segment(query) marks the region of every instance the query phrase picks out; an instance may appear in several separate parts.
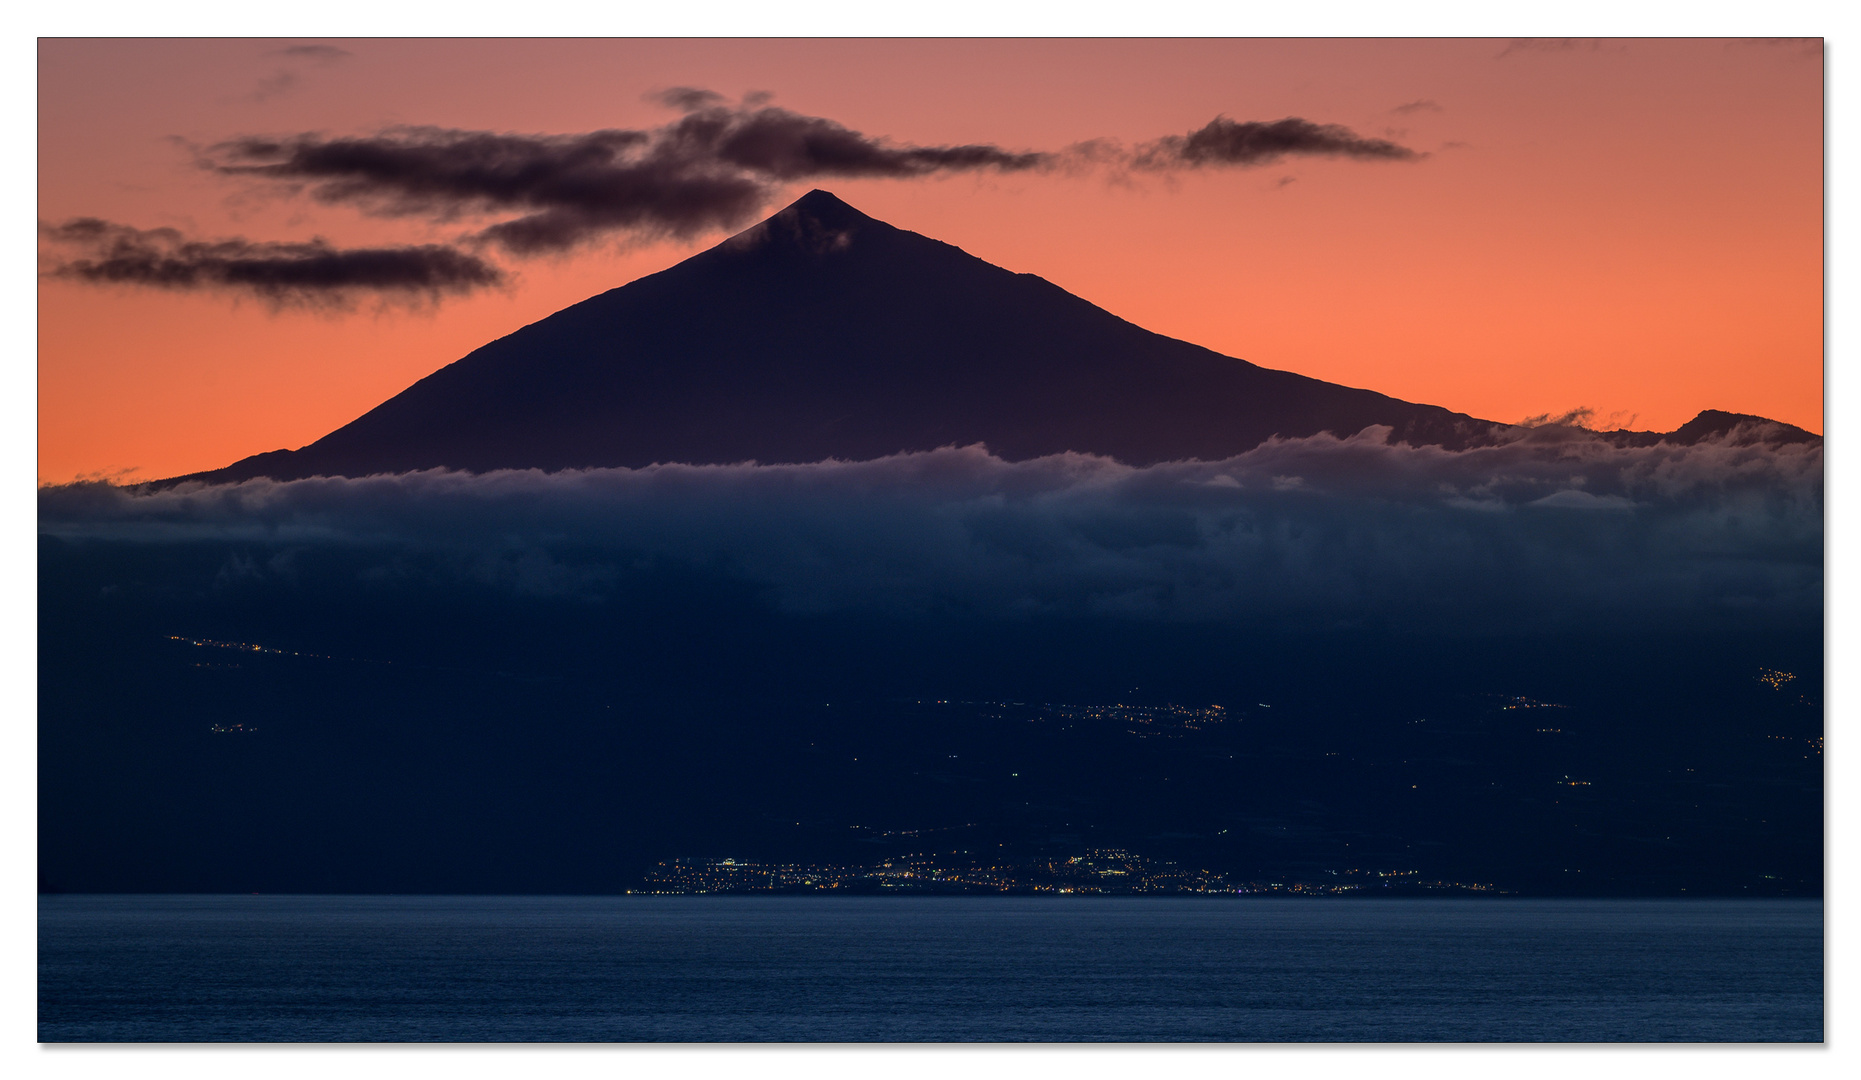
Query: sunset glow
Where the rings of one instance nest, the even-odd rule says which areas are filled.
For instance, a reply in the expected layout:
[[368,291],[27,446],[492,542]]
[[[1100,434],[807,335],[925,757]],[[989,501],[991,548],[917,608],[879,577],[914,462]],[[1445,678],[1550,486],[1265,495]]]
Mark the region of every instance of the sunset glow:
[[[506,284],[406,302],[354,294],[345,307],[276,305],[249,293],[42,278],[39,296],[40,480],[60,483],[81,475],[159,478],[309,443],[475,348],[577,301],[677,263],[813,187],[825,187],[868,214],[1020,272],[1037,274],[1135,324],[1256,363],[1502,421],[1587,407],[1595,425],[1670,431],[1705,408],[1751,413],[1823,431],[1823,63],[1819,45],[1711,40],[1520,44],[1497,41],[45,41],[40,44],[39,219],[49,227],[88,217],[137,230],[174,229],[190,240],[326,241],[342,249],[461,244],[498,267]],[[232,139],[364,136],[402,127],[551,136],[661,128],[680,113],[652,95],[674,87],[708,88],[739,109],[747,92],[769,92],[769,104],[907,147],[987,147],[1055,155],[1042,168],[795,179],[742,221],[671,237],[617,227],[572,250],[528,254],[464,241],[509,214],[404,212],[200,166]],[[1216,118],[1265,123],[1296,117],[1414,152],[1406,158],[1317,152],[1159,171],[1131,164],[1141,147],[1203,128]]]

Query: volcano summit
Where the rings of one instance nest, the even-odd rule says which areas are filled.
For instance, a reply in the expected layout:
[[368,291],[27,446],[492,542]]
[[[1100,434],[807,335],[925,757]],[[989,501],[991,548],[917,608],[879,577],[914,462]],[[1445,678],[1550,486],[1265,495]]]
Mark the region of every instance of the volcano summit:
[[[1492,442],[1506,425],[1256,365],[1139,328],[1034,275],[1011,273],[944,243],[872,219],[825,191],[815,190],[757,225],[676,266],[584,301],[487,345],[430,375],[356,420],[303,448],[255,455],[225,468],[181,478],[209,481],[391,473],[437,468],[468,470],[640,467],[665,461],[701,464],[858,460],[979,442],[1009,461],[1071,451],[1109,456],[1130,464],[1231,457],[1276,436],[1351,435],[1371,425],[1388,425],[1392,441],[1460,448]],[[1715,413],[1715,430],[1751,418]]]

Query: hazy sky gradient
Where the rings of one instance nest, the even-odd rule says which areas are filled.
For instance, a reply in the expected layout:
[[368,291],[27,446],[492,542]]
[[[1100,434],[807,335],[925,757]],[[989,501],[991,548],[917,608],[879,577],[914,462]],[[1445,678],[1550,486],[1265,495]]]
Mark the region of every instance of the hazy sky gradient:
[[[773,207],[820,185],[876,217],[951,243],[1012,270],[1036,273],[1142,326],[1259,363],[1503,421],[1582,406],[1640,428],[1671,429],[1706,407],[1752,412],[1822,431],[1822,54],[1813,46],[1715,41],[1513,44],[1461,42],[51,41],[40,44],[40,219],[57,224],[80,216],[200,238],[385,247],[455,243],[499,219],[380,218],[199,168],[199,150],[238,136],[367,135],[394,124],[542,135],[659,127],[679,114],[647,95],[674,86],[773,93],[773,104],[903,144],[1053,151],[1096,138],[1133,146],[1200,128],[1220,114],[1242,122],[1300,117],[1424,152],[1418,161],[1296,156],[1254,167],[1160,173],[1097,168],[886,179],[803,180],[773,193]],[[346,312],[273,306],[231,294],[45,281],[40,288],[40,478],[135,468],[137,478],[171,475],[313,440],[479,345],[595,293],[672,264],[725,235],[716,229],[691,240],[616,241],[561,257],[498,259],[509,285],[381,308],[364,296]]]

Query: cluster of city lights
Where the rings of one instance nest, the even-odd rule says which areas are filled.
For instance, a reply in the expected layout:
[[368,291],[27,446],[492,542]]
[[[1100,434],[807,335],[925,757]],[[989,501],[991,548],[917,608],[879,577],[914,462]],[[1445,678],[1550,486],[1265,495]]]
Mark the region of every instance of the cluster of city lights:
[[661,862],[644,874],[644,892],[657,895],[745,893],[863,891],[1028,893],[1077,896],[1158,895],[1265,895],[1310,896],[1357,894],[1398,887],[1435,891],[1506,892],[1491,883],[1423,880],[1418,870],[1367,870],[1325,871],[1333,880],[1234,881],[1217,872],[1186,869],[1173,862],[1149,859],[1121,849],[1090,849],[1077,856],[1014,859],[997,854],[980,857],[967,850],[899,856],[864,866],[810,863],[766,863],[734,858],[682,858]]
[[1756,679],[1775,690],[1781,690],[1789,683],[1794,681],[1796,677],[1793,673],[1767,668],[1760,668]]

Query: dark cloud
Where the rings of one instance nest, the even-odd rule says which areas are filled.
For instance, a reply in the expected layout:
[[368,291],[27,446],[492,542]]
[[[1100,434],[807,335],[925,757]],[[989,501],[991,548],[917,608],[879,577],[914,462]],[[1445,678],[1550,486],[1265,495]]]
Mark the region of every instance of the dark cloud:
[[1404,115],[1420,112],[1440,112],[1445,110],[1438,103],[1430,99],[1422,99],[1394,107],[1391,112]]
[[864,462],[782,466],[665,466],[561,472],[430,473],[213,486],[190,484],[151,494],[95,483],[40,489],[40,530],[57,538],[155,542],[218,542],[304,549],[334,545],[391,570],[403,556],[450,566],[457,581],[594,602],[632,567],[675,562],[725,572],[790,612],[1110,617],[1306,628],[1362,624],[1442,630],[1695,628],[1814,624],[1822,608],[1822,460],[1819,446],[1742,447],[1723,442],[1621,449],[1570,427],[1523,430],[1508,444],[1461,452],[1384,443],[1385,428],[1347,439],[1275,440],[1230,460],[1135,467],[1073,453],[1011,464],[973,446]]
[[783,181],[836,177],[913,178],[941,172],[981,170],[1022,171],[1052,164],[1054,155],[1036,152],[1011,152],[989,144],[928,147],[891,145],[887,140],[870,138],[829,119],[807,116],[772,106],[736,110],[709,101],[687,109],[686,117],[661,130],[662,145],[672,159],[697,163],[715,161]]
[[57,225],[40,222],[40,238],[52,249],[43,271],[47,276],[100,284],[124,284],[184,290],[228,290],[254,294],[274,304],[338,305],[361,293],[420,301],[502,284],[502,271],[475,256],[443,245],[342,249],[320,239],[301,242],[256,242],[242,238],[195,240],[170,227],[145,230],[92,218],[76,218]]
[[303,136],[283,141],[243,139],[218,147],[216,168],[223,173],[309,185],[313,196],[324,202],[352,204],[385,216],[419,215],[444,220],[467,214],[530,211],[484,231],[484,238],[524,254],[563,249],[620,230],[687,236],[740,223],[768,202],[771,186],[762,179],[718,168],[697,168],[654,151],[649,133],[616,129],[572,136],[522,136],[422,128],[358,138]]
[[1042,166],[1051,155],[1012,152],[990,145],[933,146],[897,145],[847,128],[833,121],[770,106],[727,106],[711,91],[677,88],[656,96],[686,112],[682,118],[653,130],[614,129],[575,135],[515,135],[431,128],[403,128],[363,137],[240,138],[209,148],[208,165],[223,175],[256,178],[307,187],[314,198],[391,216],[420,215],[440,219],[479,214],[521,214],[482,231],[481,238],[523,255],[558,251],[617,232],[684,237],[743,224],[771,201],[788,182],[831,177],[912,177],[988,169],[1013,172]]
[[[610,129],[570,135],[530,135],[405,126],[362,136],[241,136],[197,151],[201,165],[223,176],[273,184],[283,192],[386,217],[419,217],[435,223],[494,218],[461,241],[468,248],[490,245],[522,257],[558,253],[614,236],[688,238],[746,224],[794,184],[834,178],[919,178],[960,173],[1099,168],[1156,171],[1265,165],[1295,154],[1409,161],[1425,156],[1393,142],[1294,117],[1266,123],[1218,118],[1185,136],[1169,136],[1129,149],[1111,140],[1088,140],[1059,151],[1017,151],[986,143],[925,146],[865,135],[835,121],[769,105],[767,93],[750,93],[734,105],[712,90],[677,86],[649,96],[683,115],[654,129]],[[87,218],[41,228],[43,240],[79,252],[49,259],[48,275],[87,282],[248,291],[275,303],[338,303],[364,291],[415,300],[500,284],[503,272],[477,255],[446,244],[342,250],[327,243],[188,239],[172,229],[141,230]],[[288,59],[329,64],[350,55],[332,46],[302,44],[275,51]],[[287,92],[299,83],[294,71],[282,69],[260,86],[260,98]]]
[[1295,116],[1271,122],[1250,121],[1238,122],[1225,117],[1219,117],[1185,136],[1168,136],[1140,146],[1132,159],[1135,166],[1149,171],[1216,166],[1250,166],[1270,164],[1290,155],[1339,156],[1372,160],[1417,160],[1425,155],[1388,140],[1360,136],[1342,125],[1315,123]]
[[687,237],[743,225],[793,184],[837,178],[914,178],[985,171],[1016,172],[1061,167],[1134,167],[1150,171],[1267,164],[1290,155],[1331,155],[1363,159],[1410,160],[1425,156],[1388,140],[1362,137],[1347,128],[1292,118],[1269,122],[1237,122],[1221,117],[1187,136],[1171,136],[1128,150],[1106,140],[1088,141],[1059,152],[1010,150],[988,143],[923,146],[870,136],[834,121],[772,106],[758,93],[733,106],[712,90],[677,86],[651,95],[683,116],[651,130],[613,129],[573,135],[521,135],[434,128],[399,128],[365,136],[242,137],[206,149],[203,164],[222,175],[273,182],[327,203],[351,205],[373,214],[450,220],[468,216],[507,216],[476,237],[522,256],[556,252],[614,235]]

